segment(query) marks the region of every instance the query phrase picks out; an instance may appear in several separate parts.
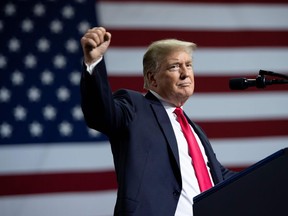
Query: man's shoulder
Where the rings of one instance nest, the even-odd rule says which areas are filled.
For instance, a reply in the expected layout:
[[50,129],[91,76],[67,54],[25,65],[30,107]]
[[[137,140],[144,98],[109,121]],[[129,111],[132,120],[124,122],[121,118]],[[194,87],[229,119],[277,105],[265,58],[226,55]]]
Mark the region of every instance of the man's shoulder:
[[117,90],[112,94],[117,95],[132,95],[136,97],[140,97],[139,96],[143,97],[143,94],[138,91],[133,90],[129,89],[122,88]]
[[119,89],[113,93],[113,96],[114,98],[130,100],[135,102],[137,101],[140,103],[160,103],[158,99],[150,92],[141,92],[129,89],[126,89],[122,88],[124,89]]

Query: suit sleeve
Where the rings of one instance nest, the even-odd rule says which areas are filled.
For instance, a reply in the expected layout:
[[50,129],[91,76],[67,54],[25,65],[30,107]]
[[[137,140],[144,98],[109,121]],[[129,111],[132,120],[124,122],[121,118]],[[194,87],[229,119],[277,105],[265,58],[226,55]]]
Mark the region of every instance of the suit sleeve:
[[81,90],[81,105],[85,120],[88,127],[95,129],[109,136],[112,132],[117,130],[117,128],[123,128],[131,118],[133,112],[131,100],[129,100],[129,96],[127,92],[123,90],[117,92],[113,94],[109,83],[107,74],[106,67],[104,60],[101,60],[96,66],[93,70],[91,75],[88,73],[84,64],[82,73],[80,86]]

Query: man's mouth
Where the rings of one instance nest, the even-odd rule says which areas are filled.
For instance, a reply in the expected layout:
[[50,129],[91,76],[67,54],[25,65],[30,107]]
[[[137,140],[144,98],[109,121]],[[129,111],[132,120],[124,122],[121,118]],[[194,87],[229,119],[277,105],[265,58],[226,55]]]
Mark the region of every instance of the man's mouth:
[[191,82],[182,82],[184,83],[179,83],[178,86],[181,87],[187,87],[191,85]]

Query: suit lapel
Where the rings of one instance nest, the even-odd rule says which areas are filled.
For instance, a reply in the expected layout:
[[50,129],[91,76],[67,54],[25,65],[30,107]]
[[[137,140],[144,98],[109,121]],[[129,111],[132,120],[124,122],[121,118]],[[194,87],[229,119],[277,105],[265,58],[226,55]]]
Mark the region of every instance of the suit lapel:
[[178,150],[177,142],[171,123],[169,118],[167,114],[165,109],[159,100],[150,92],[148,92],[145,97],[151,101],[151,106],[153,111],[156,118],[159,123],[160,128],[161,128],[168,143],[174,157],[176,161],[179,168],[180,169],[179,155]]
[[[156,118],[159,123],[159,125],[162,130],[171,151],[180,171],[180,166],[178,149],[177,142],[171,123],[169,118],[165,110],[165,109],[159,100],[150,92],[149,92],[144,96],[150,101],[152,109]],[[204,134],[190,119],[184,112],[185,115],[189,123],[194,129],[195,131],[198,135],[201,141],[203,146],[204,146],[205,152],[208,158],[208,165],[210,169],[214,182],[215,183],[219,182],[219,179],[221,179],[221,175],[220,174],[216,172],[216,167],[217,161],[215,161],[215,157],[213,151],[209,142]]]

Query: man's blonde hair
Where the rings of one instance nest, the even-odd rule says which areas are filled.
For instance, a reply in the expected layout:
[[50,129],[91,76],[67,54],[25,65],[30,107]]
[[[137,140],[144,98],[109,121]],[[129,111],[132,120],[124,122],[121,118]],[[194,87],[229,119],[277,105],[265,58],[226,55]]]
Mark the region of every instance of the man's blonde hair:
[[184,51],[191,55],[192,55],[193,50],[195,50],[197,45],[191,42],[183,41],[175,39],[163,39],[165,40],[161,40],[153,42],[148,48],[143,57],[143,69],[144,83],[144,87],[145,89],[149,89],[149,85],[148,74],[150,72],[154,73],[158,71],[160,66],[163,61],[171,52],[176,51]]

